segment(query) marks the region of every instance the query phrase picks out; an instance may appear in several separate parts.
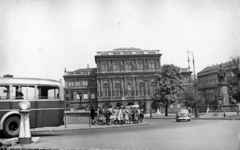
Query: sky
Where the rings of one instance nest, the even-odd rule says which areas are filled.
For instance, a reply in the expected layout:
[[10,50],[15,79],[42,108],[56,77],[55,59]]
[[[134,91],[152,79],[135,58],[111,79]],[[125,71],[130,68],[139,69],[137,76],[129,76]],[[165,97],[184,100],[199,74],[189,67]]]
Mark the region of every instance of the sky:
[[[223,63],[229,61],[233,57],[240,55],[240,0],[124,0],[22,0],[0,0],[0,76],[11,74],[15,77],[21,77],[42,78],[58,80],[63,79],[64,69],[68,71],[73,71],[82,68],[86,68],[89,63],[89,68],[96,68],[94,57],[97,51],[108,51],[122,47],[131,47],[140,48],[144,50],[160,50],[161,55],[161,64],[172,64],[184,68],[188,67],[188,58],[187,51],[191,51],[194,57],[196,73],[208,66]],[[190,58],[192,70],[192,54]]]

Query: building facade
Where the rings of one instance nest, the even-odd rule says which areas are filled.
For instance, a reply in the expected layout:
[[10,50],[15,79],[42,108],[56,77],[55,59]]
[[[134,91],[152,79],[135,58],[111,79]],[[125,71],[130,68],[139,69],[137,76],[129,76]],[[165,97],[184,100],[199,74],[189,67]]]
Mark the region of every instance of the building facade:
[[197,74],[198,82],[198,89],[202,94],[202,96],[206,99],[206,103],[210,105],[216,105],[217,103],[216,98],[214,97],[218,97],[218,70],[220,67],[221,64],[223,69],[224,68],[226,72],[226,76],[230,75],[231,74],[229,64],[228,62],[224,63],[215,65],[209,66],[205,68]]
[[143,50],[135,48],[121,48],[110,51],[98,51],[95,57],[95,61],[97,65],[97,68],[93,68],[79,69],[75,71],[71,72],[65,71],[65,75],[63,76],[65,81],[66,89],[69,89],[70,98],[69,101],[73,103],[85,105],[84,107],[89,108],[93,105],[97,106],[110,105],[115,106],[121,104],[125,106],[132,104],[138,104],[144,108],[149,111],[150,109],[150,100],[152,95],[156,88],[155,75],[160,69],[161,65],[161,55],[159,50]]

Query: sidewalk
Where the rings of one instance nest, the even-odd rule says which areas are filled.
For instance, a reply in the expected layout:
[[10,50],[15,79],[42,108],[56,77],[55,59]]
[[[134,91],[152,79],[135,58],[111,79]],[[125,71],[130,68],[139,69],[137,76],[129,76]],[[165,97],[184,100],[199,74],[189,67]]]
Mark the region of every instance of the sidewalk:
[[147,122],[142,122],[144,123],[135,124],[131,124],[115,125],[97,125],[81,124],[67,124],[65,127],[65,125],[57,127],[47,127],[41,128],[31,129],[31,132],[56,132],[69,131],[86,130],[104,129],[109,128],[116,128],[131,127],[138,126],[149,125],[149,123]]
[[[216,114],[212,112],[208,113],[199,113],[199,117],[197,118],[196,119],[194,114],[192,114],[192,119],[197,120],[240,120],[240,115],[236,115],[238,114],[235,112],[227,112],[226,111],[225,116],[224,118],[224,114],[225,113],[221,112],[217,114]],[[159,114],[153,113],[152,116],[152,118],[150,116],[150,114],[146,114],[144,115],[145,119],[170,119],[175,119],[176,114],[174,113],[169,113],[168,116],[166,116],[163,114]]]

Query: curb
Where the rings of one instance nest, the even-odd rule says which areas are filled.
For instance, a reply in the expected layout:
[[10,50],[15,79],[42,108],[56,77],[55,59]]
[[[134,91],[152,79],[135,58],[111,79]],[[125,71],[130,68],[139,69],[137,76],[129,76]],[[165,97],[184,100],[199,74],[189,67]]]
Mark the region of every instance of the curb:
[[138,124],[126,125],[109,126],[111,125],[103,127],[94,127],[90,128],[92,127],[86,128],[79,128],[75,129],[77,128],[71,129],[66,129],[68,128],[64,129],[54,129],[38,130],[31,130],[31,132],[60,132],[69,131],[73,131],[88,130],[93,130],[97,129],[95,130],[103,129],[116,128],[131,127],[140,126],[149,125],[149,123],[147,122],[145,123]]
[[[197,120],[240,120],[240,118],[192,118],[190,119]],[[147,119],[171,119],[175,120],[175,118],[144,118]]]

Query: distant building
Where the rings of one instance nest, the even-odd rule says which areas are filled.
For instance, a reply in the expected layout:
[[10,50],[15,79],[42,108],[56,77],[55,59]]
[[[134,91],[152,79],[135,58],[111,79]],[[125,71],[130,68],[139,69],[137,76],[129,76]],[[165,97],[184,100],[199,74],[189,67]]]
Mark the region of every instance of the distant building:
[[218,96],[218,70],[221,64],[226,71],[226,75],[227,77],[230,73],[229,68],[230,70],[229,63],[227,62],[225,63],[209,66],[205,68],[197,74],[198,82],[198,89],[202,94],[202,95],[206,100],[207,104],[216,104],[215,96]]
[[150,99],[153,93],[156,88],[155,75],[160,69],[161,65],[161,55],[159,50],[143,50],[136,48],[121,48],[110,51],[99,51],[95,57],[95,61],[97,65],[97,68],[93,68],[79,69],[75,71],[65,71],[64,77],[66,88],[69,89],[71,103],[79,104],[81,100],[83,104],[99,106],[108,105],[116,106],[118,102],[118,104],[123,104],[124,106],[132,104],[139,104],[149,111],[150,109]]

